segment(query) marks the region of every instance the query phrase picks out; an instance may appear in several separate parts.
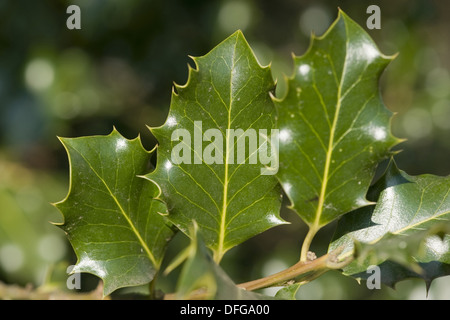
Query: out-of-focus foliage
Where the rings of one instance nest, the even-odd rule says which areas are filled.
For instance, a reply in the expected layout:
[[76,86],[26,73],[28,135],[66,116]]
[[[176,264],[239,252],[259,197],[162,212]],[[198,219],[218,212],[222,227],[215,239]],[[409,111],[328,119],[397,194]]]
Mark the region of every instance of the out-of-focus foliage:
[[[310,32],[321,34],[336,17],[338,6],[363,27],[366,23],[368,3],[362,1],[224,0],[220,1],[144,0],[73,1],[44,0],[40,1],[0,1],[0,281],[41,285],[47,271],[59,262],[74,263],[72,251],[61,231],[47,221],[61,221],[61,217],[49,203],[61,199],[66,192],[68,167],[64,150],[55,136],[72,137],[110,133],[113,125],[128,138],[135,138],[140,132],[146,149],[152,148],[155,142],[144,125],[162,125],[168,111],[172,82],[184,84],[187,78],[188,55],[201,56],[238,28],[242,30],[262,64],[272,63],[273,76],[278,82],[277,95],[281,96],[286,91],[283,75],[292,71],[291,53],[302,55],[309,46]],[[409,139],[399,147],[404,150],[395,158],[399,167],[411,174],[450,174],[450,43],[447,36],[450,31],[450,3],[435,0],[377,1],[381,11],[381,30],[367,30],[385,54],[400,53],[382,76],[381,93],[388,108],[397,113],[393,122],[394,135]],[[232,250],[223,262],[223,267],[237,283],[272,273],[297,261],[305,229],[292,212],[285,210],[281,215],[293,224],[275,228]],[[299,298],[406,298],[425,297],[424,284],[407,281],[398,284],[398,292],[388,288],[372,291],[336,273],[329,273],[299,290]],[[66,9],[72,3],[81,7],[81,30],[67,30],[66,25]],[[449,297],[448,277],[433,282],[429,298]],[[322,255],[333,231],[331,227],[321,231],[312,248]],[[161,280],[161,287],[174,288],[169,277]],[[172,244],[173,252],[183,240],[179,235]]]
[[47,222],[59,220],[58,215],[49,204],[47,200],[60,195],[61,182],[44,172],[33,171],[18,164],[1,159],[0,166],[0,280],[3,281],[24,283],[22,282],[40,283],[45,280],[51,266],[58,263],[67,256],[67,251],[66,241],[63,233]]

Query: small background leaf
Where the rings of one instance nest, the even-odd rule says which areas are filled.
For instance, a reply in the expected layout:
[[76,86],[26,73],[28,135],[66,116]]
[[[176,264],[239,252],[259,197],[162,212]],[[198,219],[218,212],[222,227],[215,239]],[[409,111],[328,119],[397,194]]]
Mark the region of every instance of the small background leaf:
[[204,299],[227,300],[265,300],[274,298],[250,291],[245,290],[237,287],[225,272],[213,260],[199,234],[198,233],[196,223],[190,232],[191,243],[188,249],[189,251],[188,257],[183,266],[177,286],[177,291],[174,298],[181,299]]
[[288,300],[296,300],[296,295],[299,289],[302,284],[298,283],[294,283],[296,284],[289,285],[284,287],[277,291],[276,295],[275,296],[276,298]]
[[3,158],[0,153],[0,282],[20,284],[21,286],[30,285],[48,285],[50,271],[58,268],[62,259],[66,258],[69,252],[68,242],[63,232],[47,222],[60,219],[60,213],[48,203],[48,199],[59,199],[65,192],[61,187],[61,181],[53,175],[42,171],[34,171],[20,164]]

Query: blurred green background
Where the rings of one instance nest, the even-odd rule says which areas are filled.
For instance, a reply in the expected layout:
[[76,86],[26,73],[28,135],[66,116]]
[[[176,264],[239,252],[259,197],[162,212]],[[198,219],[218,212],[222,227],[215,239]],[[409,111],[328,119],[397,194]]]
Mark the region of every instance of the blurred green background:
[[[11,284],[42,286],[60,285],[65,288],[65,268],[76,260],[63,232],[48,222],[60,222],[63,218],[50,203],[63,199],[69,187],[68,160],[57,136],[75,137],[110,133],[113,125],[129,139],[141,134],[145,147],[152,148],[155,142],[145,125],[162,125],[167,114],[173,81],[182,85],[187,79],[188,55],[202,56],[238,28],[242,30],[262,64],[272,63],[273,75],[278,81],[277,95],[284,93],[283,74],[292,74],[292,54],[302,55],[308,47],[311,32],[321,35],[336,17],[338,6],[368,31],[385,54],[400,53],[383,74],[381,85],[384,100],[389,109],[397,113],[393,122],[393,131],[398,136],[409,140],[400,146],[403,151],[396,157],[399,167],[411,174],[431,173],[441,175],[450,175],[450,2],[415,0],[377,1],[381,11],[381,30],[367,30],[366,26],[368,1],[246,0],[211,1],[153,0],[62,0],[16,1],[0,0],[0,281]],[[282,216],[293,223],[267,231],[230,251],[223,261],[223,267],[237,283],[273,273],[296,262],[298,258],[305,228],[296,215],[284,208]],[[399,283],[396,290],[384,287],[380,290],[369,290],[352,279],[331,272],[299,290],[299,299],[423,299],[427,297],[424,282],[410,279]],[[433,281],[428,299],[450,299],[450,276]],[[68,30],[66,26],[66,9],[71,3],[81,7],[81,30]],[[312,248],[322,255],[334,229],[331,225],[320,233]],[[186,243],[182,236],[177,236],[169,248],[168,259]],[[95,287],[96,278],[82,274],[84,291]],[[161,288],[171,291],[176,274],[160,281]]]

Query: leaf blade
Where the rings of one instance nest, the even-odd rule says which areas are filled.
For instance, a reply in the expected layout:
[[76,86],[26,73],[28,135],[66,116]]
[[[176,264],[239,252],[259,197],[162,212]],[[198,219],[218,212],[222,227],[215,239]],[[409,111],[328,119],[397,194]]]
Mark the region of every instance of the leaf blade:
[[115,129],[110,135],[76,138],[60,138],[68,154],[70,166],[70,189],[65,199],[55,205],[64,216],[64,222],[59,226],[66,232],[78,258],[77,264],[72,272],[89,272],[104,280],[104,296],[109,294],[120,287],[138,285],[151,281],[158,270],[164,253],[165,246],[173,233],[159,213],[166,210],[162,203],[153,199],[157,192],[155,186],[138,176],[146,171],[151,154],[142,147],[139,138],[128,140],[123,137]]
[[380,264],[383,268],[388,284],[392,286],[397,282],[407,277],[415,276],[426,280],[429,286],[433,278],[448,274],[448,266],[450,262],[450,238],[449,234],[450,208],[450,178],[431,175],[410,176],[397,168],[392,160],[385,173],[380,179],[369,191],[369,196],[374,199],[378,199],[377,205],[360,209],[347,214],[339,221],[336,233],[330,246],[330,250],[337,247],[342,247],[345,255],[353,254],[356,246],[356,260],[343,269],[345,274],[359,277],[367,268],[369,264]]
[[[250,153],[250,142],[246,142],[246,134],[250,140],[252,132],[262,129],[271,130],[275,125],[274,115],[275,109],[268,93],[274,86],[268,67],[263,68],[259,64],[241,32],[237,31],[204,56],[193,58],[197,69],[189,68],[188,82],[183,86],[176,85],[173,93],[169,114],[164,126],[150,129],[159,142],[157,169],[145,177],[160,187],[162,200],[167,203],[169,210],[168,219],[187,235],[190,224],[195,218],[207,246],[213,250],[215,260],[220,261],[225,252],[252,236],[285,222],[279,217],[280,191],[275,177],[261,174],[262,164],[249,162],[257,150]],[[188,154],[187,161],[174,161],[173,152],[179,148]],[[204,159],[206,150],[213,147],[216,152],[213,161]],[[243,149],[242,140],[245,146],[244,161],[239,161],[239,148]],[[173,137],[178,134],[183,134],[183,141],[175,145]],[[219,134],[208,139],[204,137],[211,130],[218,130]],[[205,139],[212,142],[206,146]]]
[[392,114],[382,103],[378,90],[378,79],[384,69],[392,59],[380,53],[375,44],[362,28],[340,11],[337,19],[326,33],[321,37],[313,39],[307,52],[302,57],[294,57],[295,72],[288,82],[288,92],[284,98],[274,100],[279,112],[280,144],[280,169],[277,175],[291,203],[291,208],[309,225],[312,236],[319,229],[345,213],[371,203],[365,196],[378,163],[390,155],[390,148],[401,141],[392,136],[389,126]]

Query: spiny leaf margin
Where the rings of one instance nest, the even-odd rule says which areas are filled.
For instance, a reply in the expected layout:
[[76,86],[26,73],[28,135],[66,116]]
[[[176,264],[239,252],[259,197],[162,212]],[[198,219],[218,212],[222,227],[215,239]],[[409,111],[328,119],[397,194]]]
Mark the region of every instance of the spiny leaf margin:
[[137,175],[148,172],[152,153],[145,150],[139,137],[132,140],[125,139],[115,128],[108,136],[91,136],[76,138],[59,138],[65,149],[69,159],[70,176],[69,191],[64,200],[54,204],[63,215],[64,222],[55,224],[65,231],[78,259],[71,273],[84,272],[93,274],[104,280],[103,292],[105,296],[122,287],[141,285],[152,281],[160,266],[166,245],[173,235],[173,231],[168,223],[160,214],[167,210],[162,202],[153,198],[158,192],[157,187]]
[[382,101],[378,88],[379,77],[388,64],[396,56],[387,56],[381,53],[369,35],[355,22],[340,10],[338,17],[325,34],[320,37],[312,36],[310,47],[304,55],[299,57],[294,56],[294,74],[287,79],[288,91],[283,98],[273,98],[278,111],[278,124],[280,131],[280,169],[277,176],[290,201],[290,206],[310,227],[311,237],[322,227],[348,212],[372,204],[365,197],[378,164],[393,154],[391,148],[402,141],[392,135],[390,128],[393,113],[386,108]]
[[[215,261],[219,262],[228,250],[255,235],[275,226],[286,223],[280,216],[281,192],[276,177],[269,175],[261,175],[261,164],[229,164],[229,157],[235,157],[231,152],[231,143],[226,129],[264,129],[269,130],[275,127],[275,109],[269,95],[274,86],[269,67],[261,67],[241,31],[237,31],[218,45],[205,56],[192,58],[197,68],[189,68],[188,82],[183,86],[175,85],[172,95],[170,110],[166,121],[162,126],[149,128],[158,141],[158,157],[156,169],[145,177],[156,184],[160,190],[159,198],[166,203],[169,210],[168,219],[187,235],[192,220],[196,220],[205,243],[213,251]],[[195,121],[201,121],[203,133],[209,129],[221,129],[225,146],[223,154],[223,164],[187,163],[174,164],[171,158],[171,153],[174,143],[171,139],[173,132],[177,129],[185,129],[195,135]],[[200,155],[194,150],[192,163]]]

